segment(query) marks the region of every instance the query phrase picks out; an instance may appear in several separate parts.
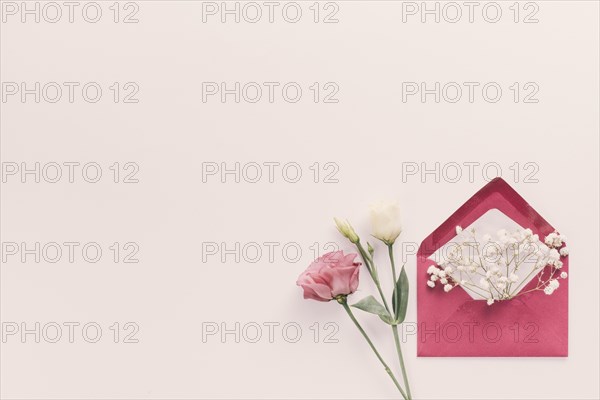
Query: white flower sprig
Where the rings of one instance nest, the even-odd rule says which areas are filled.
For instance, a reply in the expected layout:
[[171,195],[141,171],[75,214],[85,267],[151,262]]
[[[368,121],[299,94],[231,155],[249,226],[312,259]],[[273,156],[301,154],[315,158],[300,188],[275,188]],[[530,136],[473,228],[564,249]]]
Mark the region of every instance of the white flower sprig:
[[[431,265],[426,272],[430,275],[427,285],[433,289],[438,281],[442,285],[444,291],[448,292],[459,286],[487,300],[487,304],[492,305],[495,301],[509,300],[520,295],[539,290],[550,296],[560,285],[559,279],[567,279],[567,273],[560,270],[564,264],[560,259],[568,256],[569,250],[564,244],[565,236],[554,232],[545,237],[544,244],[539,241],[539,237],[529,229],[519,229],[511,233],[503,228],[496,233],[497,240],[493,240],[490,234],[483,235],[481,243],[475,238],[475,228],[465,231],[458,225],[455,230],[459,238],[444,259],[436,265]],[[536,273],[538,273],[538,281],[535,288],[519,293],[520,288]]]

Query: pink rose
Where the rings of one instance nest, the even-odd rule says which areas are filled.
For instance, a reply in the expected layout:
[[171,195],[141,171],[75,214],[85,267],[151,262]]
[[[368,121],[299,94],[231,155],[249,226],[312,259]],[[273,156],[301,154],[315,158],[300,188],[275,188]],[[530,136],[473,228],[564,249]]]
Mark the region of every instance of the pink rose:
[[300,276],[297,281],[297,285],[302,287],[304,291],[304,298],[327,302],[339,295],[349,295],[357,290],[359,282],[359,275],[360,263],[354,261],[357,256],[355,253],[344,255],[343,251],[337,251],[328,253],[314,261]]

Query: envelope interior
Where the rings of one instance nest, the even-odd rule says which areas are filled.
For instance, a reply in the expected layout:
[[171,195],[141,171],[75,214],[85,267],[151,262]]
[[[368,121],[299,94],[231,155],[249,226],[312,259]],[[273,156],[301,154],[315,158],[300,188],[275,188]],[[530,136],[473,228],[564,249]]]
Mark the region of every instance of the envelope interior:
[[[494,246],[485,244],[488,240],[487,235],[491,236],[493,241],[498,241],[498,232],[504,230],[509,234],[531,227],[523,227],[497,209],[490,209],[469,226],[462,226],[463,231],[460,235],[456,235],[432,254],[429,258],[439,264],[442,260],[450,261],[452,266],[457,259],[476,259],[478,264],[483,262],[483,267],[491,267],[497,258],[487,255]],[[513,273],[519,278],[513,284],[519,289],[516,293],[520,292],[530,281],[538,276],[538,272],[531,273],[538,258],[534,256],[528,256],[530,249],[522,250],[522,261],[519,268]],[[481,275],[486,273],[483,268],[477,267],[477,271],[465,272],[460,272],[455,269],[450,275],[456,282],[466,278],[479,280]],[[474,300],[487,300],[484,296],[471,290],[467,290],[459,286],[454,290],[465,290]],[[538,239],[531,244],[531,252],[536,250],[547,251],[547,246]],[[466,241],[476,244],[479,250],[474,250],[474,246],[457,246]],[[456,252],[460,247],[461,251]]]

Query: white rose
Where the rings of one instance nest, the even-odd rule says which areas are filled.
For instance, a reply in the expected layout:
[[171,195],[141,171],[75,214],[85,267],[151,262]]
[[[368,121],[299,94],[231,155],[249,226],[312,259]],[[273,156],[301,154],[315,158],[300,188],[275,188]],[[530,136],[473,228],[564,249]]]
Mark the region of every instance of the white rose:
[[400,222],[400,209],[397,202],[389,202],[381,201],[381,202],[371,205],[370,212],[372,227],[372,235],[378,239],[389,245],[394,243],[397,238],[400,234],[402,230]]

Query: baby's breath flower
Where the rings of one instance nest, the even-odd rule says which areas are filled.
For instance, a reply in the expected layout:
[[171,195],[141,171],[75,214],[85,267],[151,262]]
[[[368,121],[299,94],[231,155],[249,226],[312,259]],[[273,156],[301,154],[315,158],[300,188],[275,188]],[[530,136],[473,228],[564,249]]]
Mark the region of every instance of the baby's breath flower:
[[499,248],[495,246],[492,246],[485,249],[486,251],[486,255],[492,257],[496,256],[499,252]]
[[435,265],[431,265],[427,270],[427,273],[431,275],[432,274],[437,274],[438,269]]
[[562,235],[560,235],[556,232],[553,232],[546,236],[545,240],[545,244],[550,247],[552,247],[559,248],[563,243],[566,239],[566,236]]
[[544,251],[541,250],[543,249],[539,249],[535,252],[535,256],[539,258],[539,257],[543,257],[545,255]]
[[557,234],[554,232],[546,236],[545,241],[544,239],[545,244],[549,246],[553,246],[554,244],[555,239],[557,238]]
[[[427,286],[434,287],[437,280],[447,292],[458,286],[466,286],[490,294],[486,300],[489,306],[497,301],[510,300],[520,294],[521,285],[517,285],[522,276],[533,277],[532,273],[538,273],[537,284],[533,290],[543,291],[548,295],[557,290],[560,284],[558,279],[567,279],[567,273],[558,271],[564,265],[560,258],[569,255],[568,247],[563,247],[566,238],[556,232],[549,233],[544,239],[546,245],[540,246],[539,237],[531,228],[511,230],[501,229],[495,233],[494,239],[488,232],[478,238],[474,229],[468,229],[471,234],[467,235],[461,226],[456,226],[455,230],[459,237],[447,253],[447,258],[452,262],[440,262],[439,265],[430,266],[427,271],[430,276]],[[549,273],[539,271],[551,266]],[[459,272],[460,279],[452,275],[455,271]]]
[[554,248],[549,251],[547,256],[550,261],[554,261],[559,260],[560,256],[559,252]]

